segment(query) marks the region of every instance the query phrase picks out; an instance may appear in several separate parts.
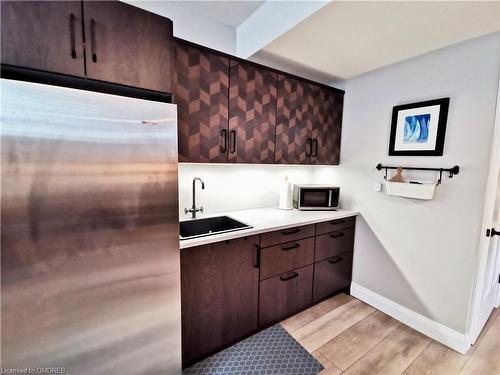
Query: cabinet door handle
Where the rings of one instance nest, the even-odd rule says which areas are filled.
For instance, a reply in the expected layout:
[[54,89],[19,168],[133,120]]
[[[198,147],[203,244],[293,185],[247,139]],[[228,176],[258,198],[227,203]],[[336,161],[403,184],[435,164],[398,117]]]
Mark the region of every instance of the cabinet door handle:
[[300,232],[300,229],[298,228],[292,228],[294,229],[284,230],[280,232],[284,235],[288,235],[298,233]]
[[313,139],[311,138],[307,138],[306,145],[307,148],[308,146],[308,151],[306,148],[306,157],[311,157],[312,153],[312,147]]
[[312,147],[314,151],[312,151],[312,157],[317,157],[318,147],[318,141],[319,140],[315,139],[311,142],[313,142],[314,147]]
[[260,267],[261,249],[259,245],[255,244],[255,250],[256,250],[254,266],[256,268],[260,268]]
[[288,273],[290,274],[280,276],[281,281],[286,281],[290,280],[299,276],[300,275],[296,272],[295,272]]
[[236,151],[236,132],[235,130],[231,130],[232,147],[231,152],[231,153],[235,153]]
[[280,248],[284,251],[292,250],[293,249],[301,247],[299,243],[295,243],[287,246],[283,246]]
[[226,129],[222,129],[221,131],[222,143],[220,150],[222,153],[226,153],[227,151],[227,131]]
[[74,59],[76,59],[77,55],[76,54],[76,50],[75,31],[75,18],[74,14],[70,14],[70,41],[71,53],[71,57]]
[[95,19],[91,19],[90,29],[91,39],[91,48],[92,60],[95,64],[97,62],[96,45]]
[[329,236],[332,238],[336,238],[343,237],[344,235],[344,234],[342,231],[341,233],[335,234],[330,234]]
[[343,258],[339,256],[335,256],[337,257],[334,257],[328,260],[329,263],[331,264],[335,264],[340,262],[344,259]]

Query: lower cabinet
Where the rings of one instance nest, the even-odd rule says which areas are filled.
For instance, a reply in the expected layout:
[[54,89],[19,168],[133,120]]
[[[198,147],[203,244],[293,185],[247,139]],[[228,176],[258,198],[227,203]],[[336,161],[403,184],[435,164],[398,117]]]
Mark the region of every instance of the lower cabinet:
[[256,266],[256,253],[259,242],[259,235],[243,238],[181,250],[182,343],[183,364],[188,365],[252,333],[257,330],[258,306],[259,270]]
[[347,252],[352,251],[353,247],[354,235],[354,228],[349,228],[337,231],[320,235],[316,237],[315,246],[315,262],[330,258],[337,255]]
[[319,262],[314,265],[314,278],[313,303],[319,302],[339,290],[349,286],[351,282],[353,252],[347,252]]
[[355,218],[348,218],[328,222],[297,227],[181,250],[182,343],[183,365],[187,366],[245,337],[301,311],[349,286],[351,282]]
[[312,301],[313,267],[314,266],[310,265],[261,281],[260,285],[259,300],[259,326],[265,327],[284,318],[302,310],[310,305]]
[[296,269],[314,262],[314,237],[312,237],[265,248],[261,250],[260,278],[261,280]]

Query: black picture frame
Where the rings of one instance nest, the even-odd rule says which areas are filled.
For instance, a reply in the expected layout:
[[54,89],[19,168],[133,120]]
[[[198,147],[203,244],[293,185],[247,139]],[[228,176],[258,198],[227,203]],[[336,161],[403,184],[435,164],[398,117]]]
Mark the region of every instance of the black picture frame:
[[[395,106],[393,107],[389,147],[389,156],[443,156],[446,129],[450,97],[437,99],[431,100]],[[440,107],[437,132],[436,137],[436,144],[434,150],[395,150],[395,145],[397,126],[398,114],[400,110],[414,109],[422,107],[434,106],[439,105]]]

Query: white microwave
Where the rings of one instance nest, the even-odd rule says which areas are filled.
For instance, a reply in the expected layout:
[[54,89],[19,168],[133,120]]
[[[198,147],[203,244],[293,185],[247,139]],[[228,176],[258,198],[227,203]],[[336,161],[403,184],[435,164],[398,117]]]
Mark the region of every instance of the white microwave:
[[338,187],[326,185],[315,185],[311,184],[305,185],[294,185],[293,194],[293,207],[299,210],[334,210],[338,208],[339,202],[339,194],[340,188]]

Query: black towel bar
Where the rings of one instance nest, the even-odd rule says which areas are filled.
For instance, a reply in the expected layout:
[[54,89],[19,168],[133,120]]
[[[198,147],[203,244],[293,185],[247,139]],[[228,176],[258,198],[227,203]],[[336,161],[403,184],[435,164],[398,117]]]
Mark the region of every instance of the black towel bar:
[[[440,184],[442,179],[442,173],[444,172],[448,172],[449,174],[449,178],[451,178],[455,175],[459,174],[460,169],[459,166],[455,166],[451,168],[435,168],[413,167],[401,167],[404,170],[409,170],[432,171],[436,171],[440,173],[439,178],[436,184]],[[385,166],[380,163],[376,166],[376,170],[380,170],[385,169],[385,172],[384,179],[387,179],[387,170],[392,169],[396,170],[400,167],[393,166]]]

